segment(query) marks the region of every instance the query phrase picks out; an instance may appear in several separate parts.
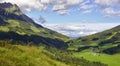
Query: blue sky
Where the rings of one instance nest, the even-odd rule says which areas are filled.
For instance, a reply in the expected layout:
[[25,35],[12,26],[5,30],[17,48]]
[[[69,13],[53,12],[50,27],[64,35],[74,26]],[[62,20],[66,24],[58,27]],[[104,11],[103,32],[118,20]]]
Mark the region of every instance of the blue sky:
[[1,0],[1,2],[10,2],[16,4],[20,7],[23,12],[32,18],[37,22],[39,23],[39,20],[38,20],[40,16],[46,20],[48,24],[49,23],[74,23],[91,22],[103,22],[101,23],[109,22],[113,22],[115,23],[120,22],[120,0],[23,0],[25,1],[17,0]]
[[[106,22],[110,23],[108,22],[112,23],[110,22],[115,23],[120,22],[120,18],[116,16],[111,17],[113,16],[109,17],[104,17],[106,16],[98,12],[93,12],[85,14],[81,13],[80,11],[76,11],[69,14],[63,15],[56,14],[55,12],[46,12],[48,13],[45,12],[33,11],[26,14],[34,19],[34,20],[39,18],[41,16],[48,22],[46,23],[77,23],[92,22],[99,22],[106,23]],[[38,18],[36,18],[37,16]],[[36,22],[38,22],[37,20]]]

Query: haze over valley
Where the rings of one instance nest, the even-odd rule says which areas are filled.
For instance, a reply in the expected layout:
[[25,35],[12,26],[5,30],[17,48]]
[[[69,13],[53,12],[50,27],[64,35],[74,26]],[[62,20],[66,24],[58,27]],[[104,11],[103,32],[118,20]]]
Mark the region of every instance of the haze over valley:
[[44,24],[43,26],[58,32],[67,36],[71,38],[77,38],[90,35],[93,34],[104,31],[105,30],[107,30],[119,25],[120,23],[88,23],[90,22],[86,23],[82,22],[84,23],[72,24],[67,23],[69,24]]

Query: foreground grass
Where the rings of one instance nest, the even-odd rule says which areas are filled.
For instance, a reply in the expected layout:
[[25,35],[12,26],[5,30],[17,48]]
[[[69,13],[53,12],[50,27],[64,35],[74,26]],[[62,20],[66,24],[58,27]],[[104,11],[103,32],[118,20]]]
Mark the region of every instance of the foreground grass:
[[88,51],[89,50],[85,50],[80,52],[75,52],[74,55],[79,58],[79,57],[83,57],[88,60],[91,61],[98,61],[104,63],[109,65],[107,66],[120,66],[120,62],[119,64],[120,60],[120,54],[116,54],[112,55],[104,54],[100,53],[102,54],[98,54]]
[[24,45],[26,46],[20,45],[16,45],[6,44],[2,43],[1,45],[0,43],[0,66],[106,66],[108,65],[98,62],[91,62],[83,58],[78,58],[74,57],[72,53],[68,51],[57,49],[53,47],[42,46],[36,47],[37,46],[32,46],[28,44],[30,46]]
[[69,66],[67,65],[66,64],[59,61],[54,60],[45,55],[46,54],[42,53],[47,51],[43,49],[45,48],[43,47],[39,47],[39,48],[32,46],[31,47],[29,46],[15,45],[8,45],[4,47],[0,47],[0,66]]

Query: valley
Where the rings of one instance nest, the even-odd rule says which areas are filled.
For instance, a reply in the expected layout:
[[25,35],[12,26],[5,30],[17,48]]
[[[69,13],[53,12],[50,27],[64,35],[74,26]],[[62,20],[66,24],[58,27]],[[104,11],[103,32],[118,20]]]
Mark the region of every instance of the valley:
[[108,66],[114,66],[112,65],[119,66],[120,64],[118,62],[120,61],[120,57],[119,59],[120,53],[120,49],[119,44],[120,46],[119,40],[120,42],[119,36],[120,26],[116,26],[118,27],[115,27],[109,30],[98,33],[88,36],[76,39],[69,42],[69,46],[68,50],[72,50],[74,55],[74,56],[79,57],[83,57],[87,59],[87,60],[94,61],[99,61],[103,63],[108,64]]
[[[105,31],[82,37],[76,39],[72,39],[67,36],[66,36],[43,26],[39,24],[38,24],[33,20],[22,12],[20,8],[16,4],[8,3],[4,2],[6,3],[0,3],[0,66],[119,66],[120,64],[120,57],[119,59],[120,53],[120,25],[117,26],[111,29],[105,30]],[[79,29],[77,28],[76,28],[74,29]]]

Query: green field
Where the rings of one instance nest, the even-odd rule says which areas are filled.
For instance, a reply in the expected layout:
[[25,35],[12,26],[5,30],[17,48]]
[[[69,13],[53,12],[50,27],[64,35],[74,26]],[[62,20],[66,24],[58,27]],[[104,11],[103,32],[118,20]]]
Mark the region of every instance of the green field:
[[97,53],[94,53],[87,50],[86,50],[79,52],[75,52],[74,55],[75,56],[79,58],[80,57],[82,57],[90,61],[98,61],[104,63],[109,65],[107,66],[120,66],[120,54],[116,54],[112,55],[105,54],[99,53],[101,54]]

